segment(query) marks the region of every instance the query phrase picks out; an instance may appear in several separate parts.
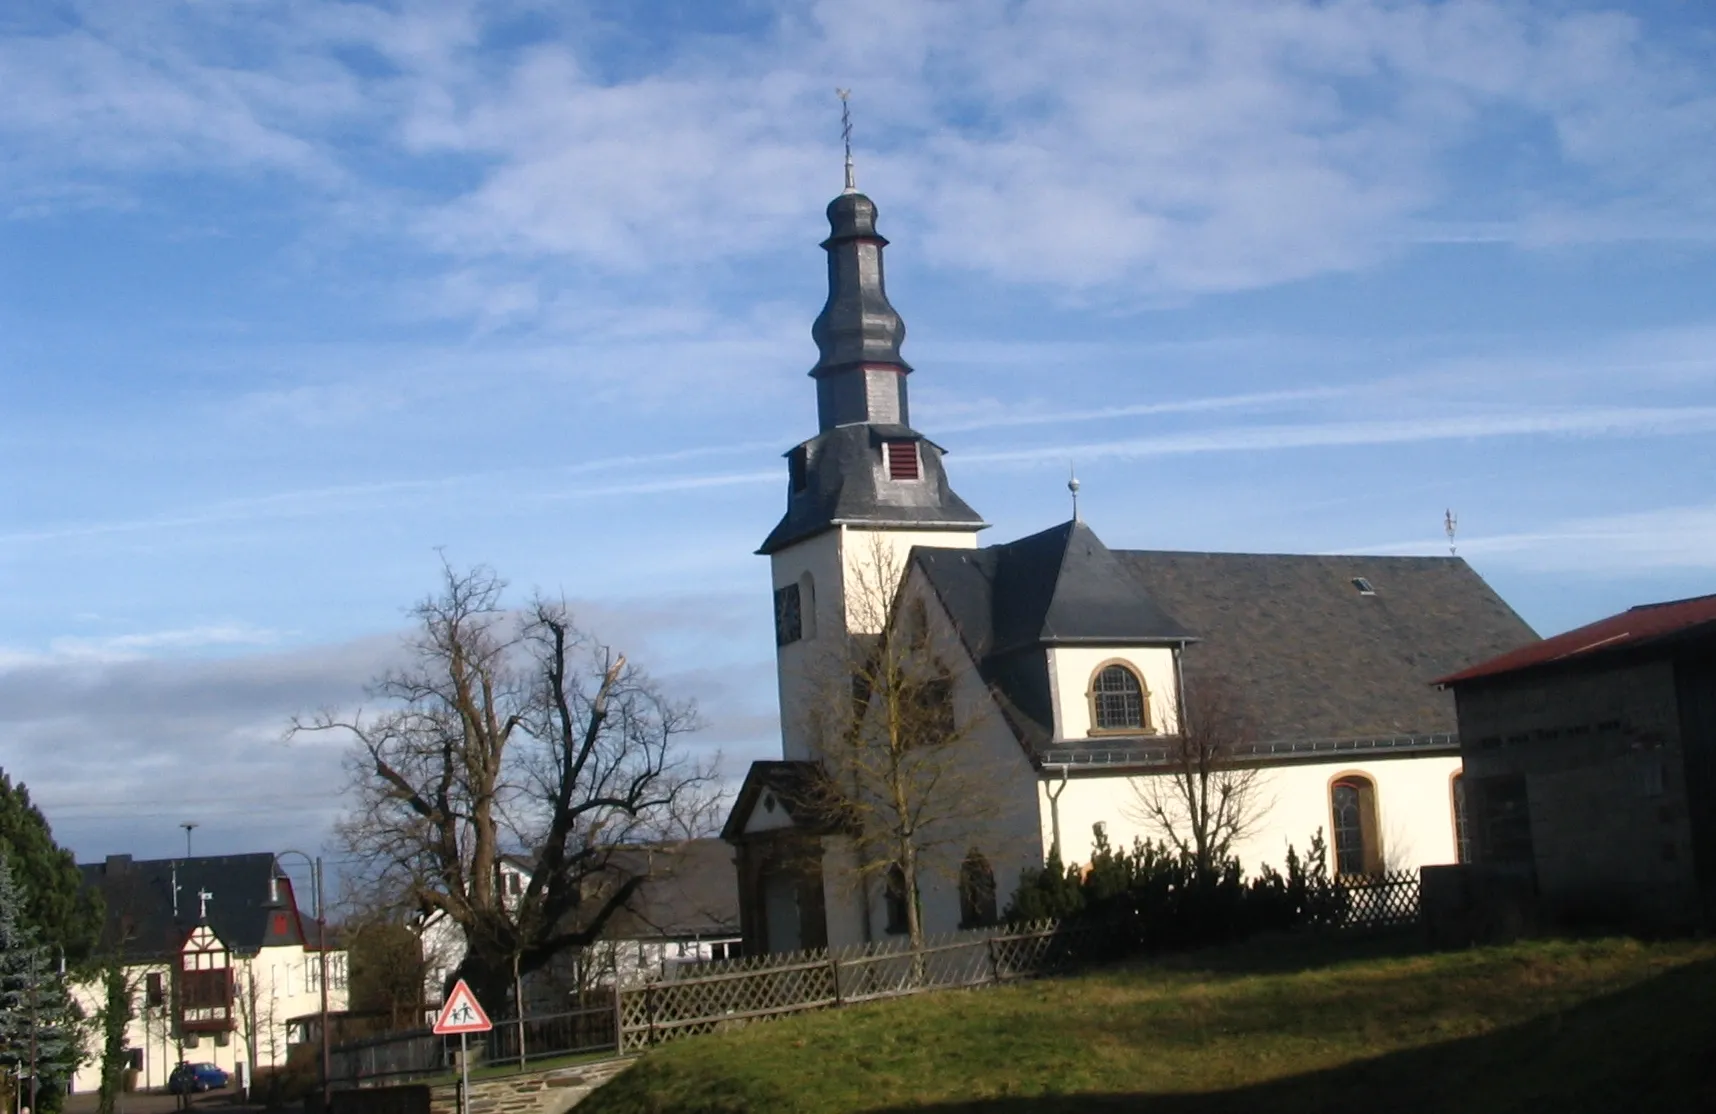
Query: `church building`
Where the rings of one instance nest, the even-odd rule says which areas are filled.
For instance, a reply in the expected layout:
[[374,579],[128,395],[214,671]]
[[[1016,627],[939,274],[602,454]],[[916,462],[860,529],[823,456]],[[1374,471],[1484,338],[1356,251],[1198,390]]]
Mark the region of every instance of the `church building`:
[[876,205],[851,185],[827,207],[828,301],[813,326],[818,432],[787,453],[787,510],[759,549],[772,563],[783,757],[753,763],[722,832],[737,849],[743,933],[752,953],[869,943],[904,930],[898,870],[862,869],[864,832],[812,788],[827,771],[826,722],[841,696],[827,685],[826,664],[910,615],[949,688],[949,759],[960,767],[939,807],[961,828],[922,853],[914,899],[925,932],[939,933],[992,921],[1026,872],[1056,850],[1065,863],[1088,862],[1098,825],[1116,847],[1158,835],[1141,806],[1172,768],[1188,692],[1218,693],[1244,731],[1226,745],[1227,761],[1250,771],[1256,818],[1233,848],[1248,873],[1325,833],[1331,874],[1360,874],[1459,861],[1466,852],[1454,699],[1431,682],[1537,638],[1520,618],[1462,559],[1111,550],[1080,516],[1016,541],[980,547],[985,520],[953,490],[940,447],[911,425],[903,322],[887,299]]

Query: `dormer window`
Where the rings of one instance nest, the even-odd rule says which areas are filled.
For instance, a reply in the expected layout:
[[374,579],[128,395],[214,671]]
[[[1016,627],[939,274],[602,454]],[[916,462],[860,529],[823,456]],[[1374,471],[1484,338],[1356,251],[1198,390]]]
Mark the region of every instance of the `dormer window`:
[[883,444],[884,461],[889,479],[899,481],[914,481],[920,479],[920,465],[917,442],[913,441],[888,441]]
[[1128,665],[1113,662],[1100,668],[1093,679],[1090,695],[1093,732],[1149,732],[1147,693],[1138,674]]

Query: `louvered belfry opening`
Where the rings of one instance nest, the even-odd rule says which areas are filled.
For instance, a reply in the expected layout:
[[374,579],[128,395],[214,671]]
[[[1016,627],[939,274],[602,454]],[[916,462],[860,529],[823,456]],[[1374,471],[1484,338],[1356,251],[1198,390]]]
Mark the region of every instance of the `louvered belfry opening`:
[[892,441],[885,444],[885,455],[889,478],[898,481],[903,480],[907,481],[920,479],[920,473],[918,452],[916,443],[911,441]]

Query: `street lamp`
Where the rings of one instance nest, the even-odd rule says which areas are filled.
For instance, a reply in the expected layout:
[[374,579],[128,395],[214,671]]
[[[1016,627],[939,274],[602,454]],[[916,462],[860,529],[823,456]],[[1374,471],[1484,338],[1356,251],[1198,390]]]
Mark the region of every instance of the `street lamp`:
[[326,917],[322,860],[319,856],[313,859],[304,852],[288,849],[275,855],[276,866],[284,855],[297,855],[312,869],[312,888],[318,932],[317,940],[319,963],[322,1111],[327,1112],[331,1107],[331,1048],[328,1018],[328,980],[326,934]]

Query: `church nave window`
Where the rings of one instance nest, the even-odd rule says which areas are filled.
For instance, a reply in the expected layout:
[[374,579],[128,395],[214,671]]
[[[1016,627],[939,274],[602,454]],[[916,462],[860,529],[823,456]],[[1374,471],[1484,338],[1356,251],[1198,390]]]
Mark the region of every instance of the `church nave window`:
[[960,929],[967,929],[988,926],[997,923],[996,885],[992,869],[983,855],[973,847],[968,853],[961,866],[959,881],[959,895],[961,914]]
[[907,901],[907,888],[903,869],[897,863],[890,866],[885,876],[884,892],[885,932],[891,935],[905,934],[909,931]]
[[1146,692],[1138,675],[1129,667],[1119,664],[1109,664],[1100,669],[1093,680],[1090,694],[1093,728],[1097,731],[1149,731]]
[[1471,838],[1468,817],[1466,791],[1463,773],[1456,773],[1451,780],[1451,790],[1456,850],[1456,862],[1464,864],[1473,862]]
[[1330,796],[1334,840],[1335,868],[1337,876],[1374,874],[1382,871],[1382,858],[1377,819],[1375,786],[1370,779],[1361,775],[1344,775],[1331,785]]

